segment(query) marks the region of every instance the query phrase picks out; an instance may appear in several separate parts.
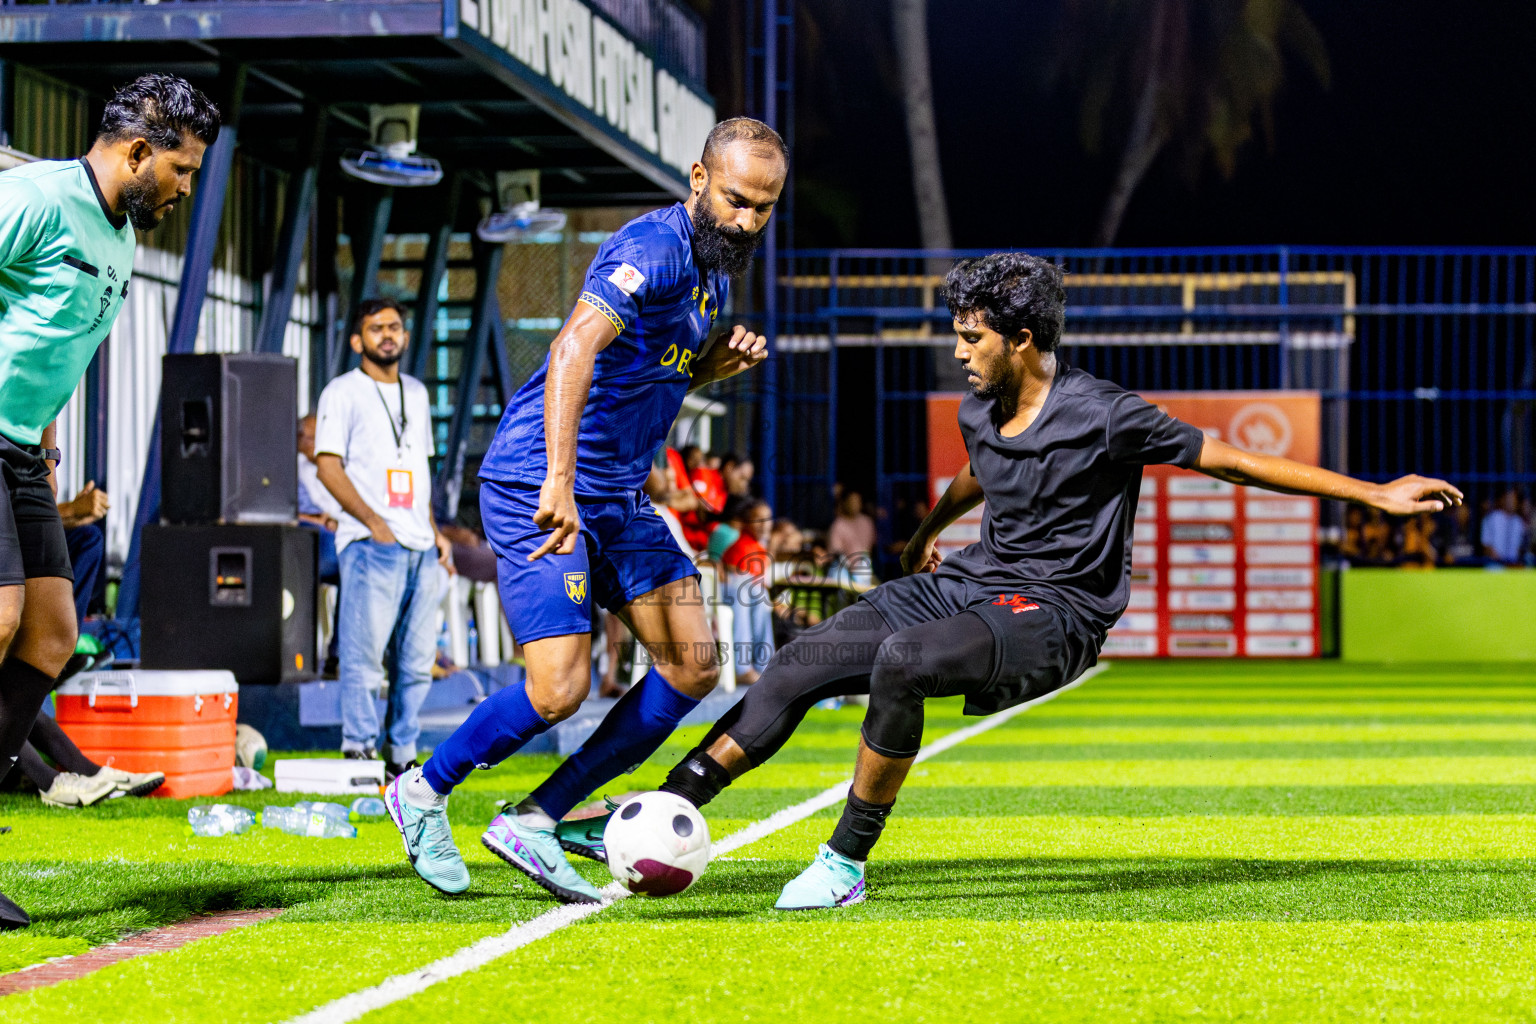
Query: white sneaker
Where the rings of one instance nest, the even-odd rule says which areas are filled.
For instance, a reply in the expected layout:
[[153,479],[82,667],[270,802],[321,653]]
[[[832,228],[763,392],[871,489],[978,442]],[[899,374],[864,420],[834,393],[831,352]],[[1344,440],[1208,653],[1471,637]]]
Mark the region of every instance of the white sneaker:
[[92,776],[85,776],[74,773],[60,773],[55,778],[49,789],[40,793],[41,802],[54,807],[81,807],[90,806],[110,796],[116,789],[116,781],[99,773]]
[[110,767],[102,767],[94,777],[111,779],[114,784],[114,791],[109,795],[113,797],[128,796],[144,796],[152,792],[165,782],[165,774],[161,772],[133,773]]

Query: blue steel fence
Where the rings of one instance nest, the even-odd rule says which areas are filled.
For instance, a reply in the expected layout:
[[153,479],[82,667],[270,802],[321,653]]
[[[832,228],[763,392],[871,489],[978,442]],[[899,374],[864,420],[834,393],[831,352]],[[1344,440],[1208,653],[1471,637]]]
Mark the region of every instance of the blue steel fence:
[[[1329,467],[1376,480],[1418,472],[1449,478],[1477,498],[1536,483],[1532,405],[1536,395],[1536,249],[1245,247],[1200,249],[1031,249],[1067,270],[1067,327],[1061,351],[1067,361],[1137,391],[1307,388],[1322,393],[1324,460]],[[770,498],[783,513],[815,526],[830,519],[832,485],[855,467],[839,466],[838,405],[861,389],[873,389],[873,437],[877,501],[886,510],[926,500],[926,427],[923,401],[928,391],[961,389],[940,285],[953,260],[985,251],[835,250],[781,253],[771,322],[779,361]],[[865,356],[857,381],[838,371],[852,348],[873,348],[873,373]]]

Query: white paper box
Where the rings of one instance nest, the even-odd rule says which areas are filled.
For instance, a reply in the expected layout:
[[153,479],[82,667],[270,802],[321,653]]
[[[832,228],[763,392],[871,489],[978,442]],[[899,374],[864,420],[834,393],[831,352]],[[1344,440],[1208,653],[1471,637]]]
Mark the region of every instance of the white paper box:
[[368,794],[377,795],[384,784],[384,762],[380,760],[353,760],[342,758],[317,758],[313,759],[285,758],[275,762],[275,787],[277,792],[302,792],[332,794]]

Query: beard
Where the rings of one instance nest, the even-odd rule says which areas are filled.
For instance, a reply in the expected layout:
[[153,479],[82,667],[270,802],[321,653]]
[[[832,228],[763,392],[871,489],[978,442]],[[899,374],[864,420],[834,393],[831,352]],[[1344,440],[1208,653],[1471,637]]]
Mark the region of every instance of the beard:
[[159,200],[158,183],[153,173],[153,159],[143,170],[121,186],[120,197],[128,218],[133,227],[141,231],[151,231],[162,222],[157,213],[163,205]]
[[376,365],[383,367],[391,366],[399,362],[403,356],[404,352],[403,348],[397,348],[394,352],[387,354],[375,350],[371,350],[365,347],[364,352],[368,359]]
[[765,228],[753,233],[723,226],[707,207],[707,196],[700,196],[691,217],[695,233],[693,243],[695,255],[701,266],[708,270],[718,270],[733,278],[742,275],[750,267],[753,257],[764,238]]
[[976,383],[967,383],[974,397],[986,401],[992,401],[1017,390],[1016,382],[1009,379],[1009,375],[1005,370],[990,376],[983,377]]

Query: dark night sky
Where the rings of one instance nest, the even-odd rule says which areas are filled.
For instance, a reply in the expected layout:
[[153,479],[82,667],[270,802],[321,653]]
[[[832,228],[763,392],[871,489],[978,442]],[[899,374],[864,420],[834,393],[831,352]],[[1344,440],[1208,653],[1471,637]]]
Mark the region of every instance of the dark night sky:
[[[1536,150],[1530,100],[1536,93],[1536,4],[1302,0],[1329,47],[1333,81],[1324,91],[1299,64],[1291,66],[1277,109],[1273,152],[1260,140],[1249,145],[1231,182],[1209,167],[1193,187],[1165,160],[1155,166],[1132,202],[1118,242],[1125,245],[1264,244],[1531,244],[1536,238],[1527,154]],[[930,36],[942,157],[956,245],[967,247],[1085,244],[1092,233],[1113,161],[1084,156],[1076,136],[1076,99],[1038,71],[1051,40],[1052,0],[930,0]],[[918,240],[901,107],[892,83],[885,3],[803,0],[821,30],[820,43],[803,42],[799,81],[797,237],[798,245],[916,246]]]

